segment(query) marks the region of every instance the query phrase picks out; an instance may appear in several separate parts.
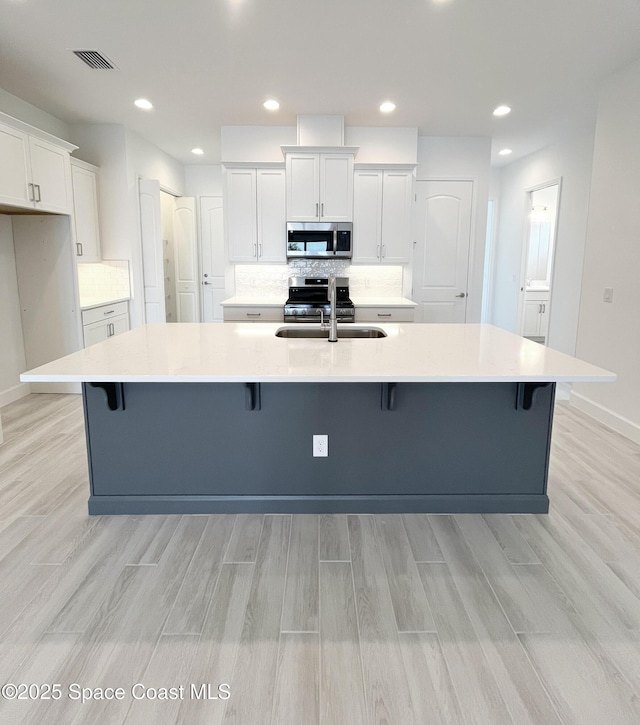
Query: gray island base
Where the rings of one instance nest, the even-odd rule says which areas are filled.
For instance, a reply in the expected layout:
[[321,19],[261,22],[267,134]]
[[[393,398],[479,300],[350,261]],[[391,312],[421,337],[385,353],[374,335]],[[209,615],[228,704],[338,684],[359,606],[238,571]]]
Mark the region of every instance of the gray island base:
[[[267,512],[271,513],[378,512],[441,512],[544,513],[548,511],[547,483],[555,383],[498,382],[422,383],[82,383],[91,489],[89,514],[137,514]],[[312,457],[313,434],[328,434],[328,457]]]

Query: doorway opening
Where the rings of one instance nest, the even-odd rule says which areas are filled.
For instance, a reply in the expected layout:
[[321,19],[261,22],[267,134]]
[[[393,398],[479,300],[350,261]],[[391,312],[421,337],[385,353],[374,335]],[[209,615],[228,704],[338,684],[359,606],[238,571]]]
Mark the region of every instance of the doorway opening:
[[527,192],[527,215],[521,290],[521,311],[520,318],[522,335],[541,344],[547,344],[552,306],[552,284],[559,201],[560,183],[556,181],[532,189]]

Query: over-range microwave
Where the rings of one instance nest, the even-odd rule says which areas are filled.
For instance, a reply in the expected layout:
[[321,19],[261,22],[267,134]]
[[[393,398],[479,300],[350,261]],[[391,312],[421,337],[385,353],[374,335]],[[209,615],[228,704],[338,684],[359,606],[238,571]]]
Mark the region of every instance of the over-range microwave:
[[352,258],[353,223],[349,222],[288,222],[287,227],[287,258]]

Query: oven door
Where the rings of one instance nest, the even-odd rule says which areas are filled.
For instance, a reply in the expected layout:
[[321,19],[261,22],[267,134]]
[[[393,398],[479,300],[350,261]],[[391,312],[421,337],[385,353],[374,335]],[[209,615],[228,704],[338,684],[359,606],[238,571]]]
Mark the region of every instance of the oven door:
[[311,222],[307,223],[287,223],[287,258],[348,258],[352,256],[351,251],[352,223],[318,223]]

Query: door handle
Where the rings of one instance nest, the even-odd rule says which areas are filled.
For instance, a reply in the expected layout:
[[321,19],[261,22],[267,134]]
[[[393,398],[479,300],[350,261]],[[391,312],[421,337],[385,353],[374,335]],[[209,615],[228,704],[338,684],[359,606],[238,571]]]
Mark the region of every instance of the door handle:
[[207,281],[205,281],[201,284],[206,285],[212,285],[212,283]]
[[467,296],[466,293],[462,292],[464,293],[457,294],[456,297],[459,298],[465,298]]

